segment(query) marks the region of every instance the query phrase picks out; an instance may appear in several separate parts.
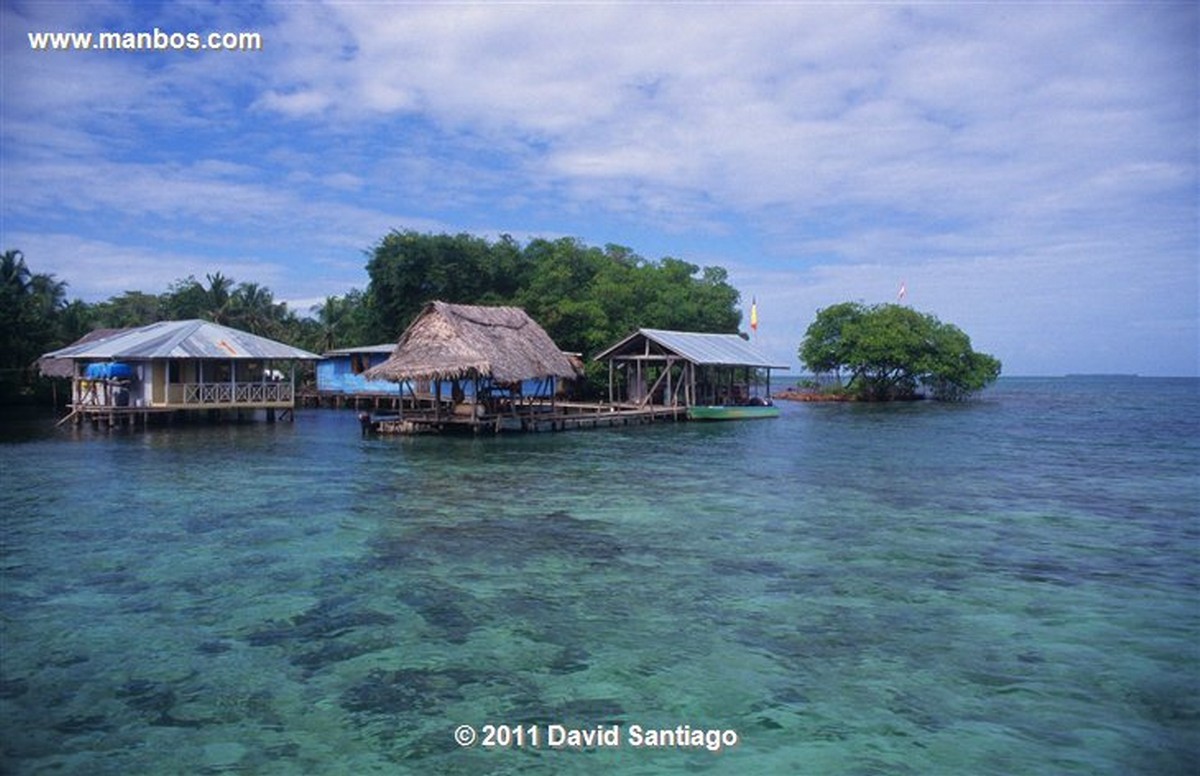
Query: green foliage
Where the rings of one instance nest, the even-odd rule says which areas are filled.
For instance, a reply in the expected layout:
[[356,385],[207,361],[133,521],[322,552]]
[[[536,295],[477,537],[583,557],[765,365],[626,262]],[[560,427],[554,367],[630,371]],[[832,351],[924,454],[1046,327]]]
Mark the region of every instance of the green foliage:
[[318,341],[312,348],[316,352],[323,352],[339,348],[378,343],[369,336],[370,308],[368,298],[362,291],[355,289],[343,296],[327,296],[322,303],[311,308],[316,317]]
[[[255,333],[317,352],[343,347],[394,341],[428,301],[436,299],[457,303],[517,305],[527,310],[565,351],[592,354],[641,327],[736,333],[741,320],[738,292],[730,286],[724,268],[701,268],[673,257],[651,263],[623,246],[592,247],[574,239],[535,239],[523,246],[506,234],[496,241],[468,235],[391,232],[371,251],[367,265],[369,289],[330,297],[311,309],[315,318],[299,317],[261,284],[237,281],[218,272],[179,279],[158,295],[132,290],[99,303],[64,302],[66,283],[30,272],[20,251],[7,251],[0,266],[0,364],[22,385],[31,382],[29,367],[41,354],[73,342],[94,328],[138,327],[163,320],[204,319]],[[593,390],[600,390],[605,382],[595,369]]]
[[[28,393],[33,384],[33,364],[40,355],[58,345],[61,337],[58,316],[65,306],[66,283],[58,280],[51,274],[35,273],[30,270],[21,251],[9,250],[0,255],[0,399],[11,400],[19,395]],[[73,308],[73,315],[79,312]]]
[[38,385],[33,364],[43,354],[76,341],[95,328],[124,328],[141,326],[163,320],[205,319],[314,350],[320,350],[321,332],[318,322],[297,317],[285,304],[275,302],[272,291],[257,283],[238,283],[220,273],[207,275],[203,284],[191,276],[174,282],[165,294],[155,295],[132,290],[99,303],[89,304],[79,300],[65,301],[66,282],[57,281],[53,276],[30,272],[21,251],[7,251],[0,260],[0,394],[9,401],[18,393],[27,394]]
[[726,270],[716,267],[701,268],[673,257],[650,263],[626,247],[610,244],[601,249],[571,238],[532,240],[523,248],[507,235],[495,243],[468,235],[425,235],[408,231],[390,233],[375,247],[367,266],[370,278],[367,332],[371,341],[395,340],[427,302],[435,299],[464,304],[511,304],[525,309],[565,351],[592,354],[640,327],[726,333],[736,332],[741,320],[738,291],[729,285]]
[[511,238],[505,237],[495,245],[482,238],[466,234],[423,235],[412,231],[398,232],[392,231],[375,247],[367,264],[367,271],[370,277],[371,313],[370,328],[381,341],[394,340],[427,302],[435,299],[459,303],[499,302],[509,299],[522,284],[522,265],[519,249]]
[[850,372],[848,387],[863,399],[884,400],[914,397],[924,385],[934,398],[946,400],[962,399],[992,383],[1000,375],[1001,363],[990,355],[973,351],[968,337],[960,328],[940,322],[936,317],[894,304],[867,306],[860,303],[846,302],[820,310],[808,329],[799,350],[799,357],[806,367],[817,374]]
[[120,295],[94,305],[94,318],[97,326],[103,328],[123,328],[140,326],[173,317],[164,306],[164,298],[139,291],[127,291]]

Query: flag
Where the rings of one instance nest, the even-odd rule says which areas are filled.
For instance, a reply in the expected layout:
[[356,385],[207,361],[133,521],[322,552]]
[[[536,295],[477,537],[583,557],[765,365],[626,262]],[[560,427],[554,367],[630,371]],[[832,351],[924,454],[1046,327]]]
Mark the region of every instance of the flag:
[[756,332],[758,325],[758,318],[756,297],[752,297],[752,302],[750,314],[750,328]]
[[906,286],[906,282],[902,280],[898,291],[897,298],[898,303],[902,302],[906,296],[907,291]]

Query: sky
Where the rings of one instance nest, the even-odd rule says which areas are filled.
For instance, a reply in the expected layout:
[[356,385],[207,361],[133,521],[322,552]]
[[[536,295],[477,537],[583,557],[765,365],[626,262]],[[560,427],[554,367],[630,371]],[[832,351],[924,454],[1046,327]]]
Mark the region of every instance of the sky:
[[[176,280],[215,272],[266,286],[301,314],[326,297],[368,287],[367,253],[392,229],[622,244],[650,261],[668,257],[725,269],[742,298],[744,330],[755,299],[760,323],[754,339],[767,355],[800,369],[795,352],[818,309],[844,301],[896,302],[903,283],[905,304],[964,329],[975,348],[1000,358],[1008,376],[1101,372],[1200,375],[1200,61],[1200,6],[1193,2],[853,2],[463,2],[4,2],[0,15],[0,250],[21,249],[31,269],[68,282],[68,297],[94,302],[132,290],[161,294]],[[259,50],[34,50],[28,35],[40,32],[155,32],[166,34],[252,32],[262,36]]]

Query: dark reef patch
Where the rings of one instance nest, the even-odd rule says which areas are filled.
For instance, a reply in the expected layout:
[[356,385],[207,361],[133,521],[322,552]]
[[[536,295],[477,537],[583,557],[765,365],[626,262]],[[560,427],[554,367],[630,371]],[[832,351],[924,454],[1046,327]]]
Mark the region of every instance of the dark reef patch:
[[9,679],[0,679],[0,698],[5,700],[17,698],[28,692],[28,683],[25,679],[17,678]]
[[416,586],[405,590],[399,596],[401,601],[415,610],[429,626],[435,630],[445,640],[454,644],[461,644],[466,642],[471,632],[480,625],[463,607],[464,602],[469,604],[471,599],[468,594],[433,586]]
[[308,642],[339,637],[357,628],[368,626],[391,625],[397,620],[391,615],[367,609],[350,609],[346,606],[351,603],[346,596],[324,600],[298,616],[283,622],[271,621],[264,627],[249,634],[246,641],[253,646],[268,646],[296,642]]
[[565,557],[574,562],[611,563],[625,554],[628,548],[614,533],[615,527],[603,521],[577,518],[564,511],[554,511],[540,518],[500,516],[419,526],[409,531],[376,539],[371,543],[372,557],[365,563],[372,569],[403,567],[407,569],[433,568],[449,559],[461,563],[484,562],[516,567],[539,563],[546,557]]
[[375,715],[421,715],[430,713],[450,703],[463,700],[461,688],[466,685],[480,683],[485,679],[480,675],[467,669],[415,669],[407,668],[391,671],[377,670],[370,672],[366,679],[343,693],[340,704],[350,712]]
[[70,735],[97,732],[111,732],[114,728],[104,715],[90,715],[86,716],[72,716],[52,726],[58,732]]
[[362,640],[339,639],[324,640],[316,649],[308,650],[290,658],[291,663],[311,673],[318,671],[330,665],[389,648],[392,644],[389,640],[381,638]]
[[549,672],[555,675],[564,675],[584,671],[589,668],[589,653],[581,647],[575,646],[564,646],[560,651],[547,665]]

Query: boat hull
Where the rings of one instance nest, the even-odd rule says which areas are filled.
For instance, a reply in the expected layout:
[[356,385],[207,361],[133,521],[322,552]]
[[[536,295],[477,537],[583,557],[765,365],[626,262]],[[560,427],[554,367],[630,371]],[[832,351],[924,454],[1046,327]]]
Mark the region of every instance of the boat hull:
[[688,409],[689,420],[712,421],[761,419],[778,417],[780,413],[779,408],[774,406],[693,406]]

